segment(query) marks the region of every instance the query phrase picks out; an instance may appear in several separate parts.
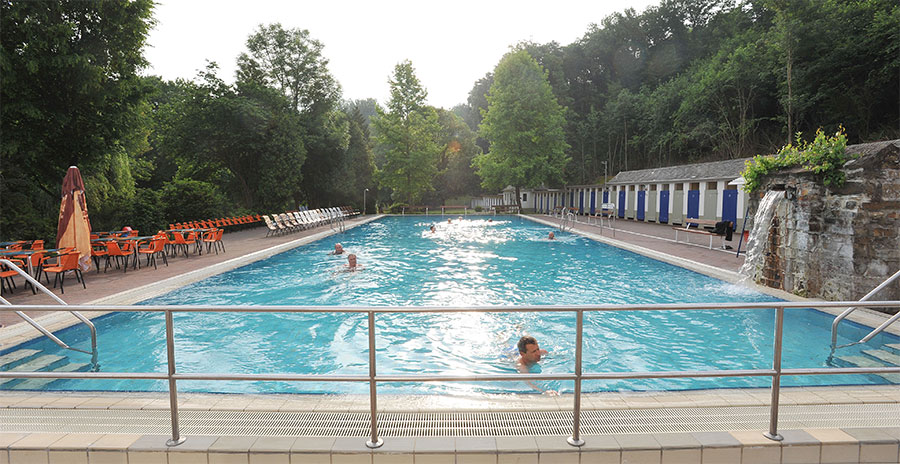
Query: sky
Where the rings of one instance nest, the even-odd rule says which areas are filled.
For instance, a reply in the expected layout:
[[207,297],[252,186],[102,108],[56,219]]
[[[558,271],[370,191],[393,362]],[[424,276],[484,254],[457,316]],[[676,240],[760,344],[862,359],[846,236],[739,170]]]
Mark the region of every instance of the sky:
[[330,72],[342,86],[343,98],[351,100],[373,98],[384,104],[389,96],[389,80],[396,64],[407,59],[411,61],[419,79],[428,92],[428,104],[449,109],[465,101],[475,82],[493,69],[510,46],[522,41],[566,45],[584,36],[591,23],[600,23],[607,15],[631,7],[639,12],[659,0],[532,1],[460,0],[451,2],[415,1],[389,1],[227,0],[158,0],[154,12],[157,24],[150,33],[145,55],[151,65],[144,72],[170,80],[178,78],[194,79],[209,59],[219,65],[219,78],[233,83],[237,56],[244,50],[247,37],[264,24],[279,22],[286,28],[308,29],[311,37],[323,43]]

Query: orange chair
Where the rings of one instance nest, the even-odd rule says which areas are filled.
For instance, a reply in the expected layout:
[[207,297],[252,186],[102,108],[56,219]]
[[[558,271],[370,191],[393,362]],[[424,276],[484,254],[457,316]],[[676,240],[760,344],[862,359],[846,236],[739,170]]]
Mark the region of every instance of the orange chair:
[[56,286],[56,282],[60,283],[61,292],[64,294],[64,288],[65,274],[70,271],[75,273],[76,279],[80,281],[86,290],[86,286],[81,271],[78,265],[79,254],[76,250],[59,256],[59,260],[57,266],[51,266],[43,268],[43,272],[48,274],[52,273],[56,274],[54,281],[54,289]]
[[[2,294],[5,288],[7,292],[12,293],[15,288],[17,288],[12,278],[20,274],[15,270],[8,268],[4,265],[0,270],[0,294]],[[20,268],[24,268],[24,264],[21,260],[15,259],[9,259],[12,263]]]
[[156,235],[147,246],[138,248],[139,254],[143,254],[147,256],[147,263],[148,267],[152,260],[155,269],[158,269],[156,259],[157,255],[161,254],[165,265],[168,266],[165,248],[167,240],[164,236]]
[[202,242],[206,243],[208,253],[215,246],[216,255],[220,246],[225,253],[224,243],[223,245],[222,240],[223,229],[215,229],[208,232],[203,236]]
[[[100,258],[106,258],[108,262],[108,253],[107,248],[103,242],[92,242],[91,245],[92,250],[91,255],[94,261],[98,274],[100,271]],[[104,273],[106,270],[104,268]]]
[[127,272],[129,258],[134,255],[134,250],[133,243],[129,242],[123,242],[121,246],[118,242],[113,240],[106,243],[107,255],[106,264],[104,268],[104,273],[110,265],[110,258],[115,257],[116,259],[116,269],[120,268],[120,260],[124,260],[124,272]]
[[180,232],[172,232],[169,237],[170,237],[167,241],[167,245],[169,245],[173,251],[173,255],[177,255],[180,248],[184,252],[186,258],[188,255],[188,248],[190,244],[187,240],[186,242],[184,235]]

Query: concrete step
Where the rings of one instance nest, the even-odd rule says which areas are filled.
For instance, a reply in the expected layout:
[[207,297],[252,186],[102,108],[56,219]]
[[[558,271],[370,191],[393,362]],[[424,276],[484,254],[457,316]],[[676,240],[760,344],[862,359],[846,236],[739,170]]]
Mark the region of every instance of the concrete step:
[[[839,356],[835,358],[836,363],[844,367],[886,367],[885,364],[875,359],[865,356],[844,355],[846,356]],[[890,382],[896,384],[900,384],[900,374],[888,373],[883,374],[871,374],[873,375],[877,375]]]
[[896,343],[892,344],[886,344],[884,347],[885,351],[892,352],[892,353],[900,355],[900,343]]
[[895,366],[900,366],[900,355],[895,354],[882,350],[865,350],[862,352],[866,355],[879,360],[887,364]]
[[[21,364],[8,371],[25,372],[31,372],[52,370],[62,365],[66,362],[67,358],[63,356],[53,355],[43,355]],[[0,388],[8,388],[25,380],[13,378],[11,379],[0,379]]]
[[[39,379],[26,379],[12,386],[11,389],[16,390],[41,390],[48,385],[58,380],[59,379],[45,378]],[[76,372],[87,371],[90,365],[89,363],[69,363],[53,369],[54,372]]]
[[16,366],[29,360],[41,352],[37,350],[27,349],[20,349],[0,356],[0,371],[6,371],[11,369]]

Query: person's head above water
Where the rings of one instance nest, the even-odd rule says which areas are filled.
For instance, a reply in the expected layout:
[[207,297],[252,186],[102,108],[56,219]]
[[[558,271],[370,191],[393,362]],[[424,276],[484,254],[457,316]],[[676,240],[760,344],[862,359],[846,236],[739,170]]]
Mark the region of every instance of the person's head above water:
[[436,230],[435,225],[432,224],[430,227],[430,231],[433,233],[435,233]]
[[539,362],[543,351],[540,348],[535,338],[531,336],[522,336],[516,345],[520,354],[521,361],[526,364],[533,364]]
[[347,265],[349,269],[356,269],[357,267],[357,259],[356,255],[352,253],[348,255],[348,261]]
[[343,249],[342,245],[339,243],[335,243],[334,248],[333,254],[338,255],[338,254],[342,254],[344,250]]
[[555,240],[555,235],[553,231],[550,231],[548,236],[548,240]]

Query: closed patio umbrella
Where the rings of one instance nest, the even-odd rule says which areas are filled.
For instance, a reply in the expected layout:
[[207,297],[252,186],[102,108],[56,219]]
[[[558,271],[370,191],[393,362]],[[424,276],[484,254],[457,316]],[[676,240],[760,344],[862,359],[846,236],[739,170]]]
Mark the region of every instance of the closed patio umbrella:
[[56,243],[58,248],[75,247],[79,254],[79,265],[82,271],[89,271],[91,264],[91,247],[90,238],[91,228],[88,215],[82,177],[77,167],[70,166],[63,180],[62,191],[62,198],[59,217]]

